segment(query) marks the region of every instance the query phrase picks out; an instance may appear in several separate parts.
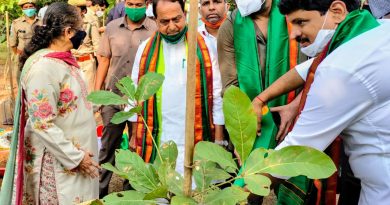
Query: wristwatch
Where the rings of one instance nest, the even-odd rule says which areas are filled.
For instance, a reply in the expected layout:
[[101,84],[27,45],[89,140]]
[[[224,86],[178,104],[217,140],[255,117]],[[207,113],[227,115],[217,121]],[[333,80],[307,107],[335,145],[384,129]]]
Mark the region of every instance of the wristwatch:
[[215,140],[215,142],[214,143],[222,146],[227,147],[229,143],[228,142],[227,140]]

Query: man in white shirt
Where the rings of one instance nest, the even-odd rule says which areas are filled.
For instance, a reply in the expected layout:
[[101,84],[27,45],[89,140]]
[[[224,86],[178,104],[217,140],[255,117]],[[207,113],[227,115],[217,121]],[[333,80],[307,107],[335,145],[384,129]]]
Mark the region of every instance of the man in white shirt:
[[[137,84],[140,78],[147,72],[156,72],[164,75],[165,79],[160,91],[151,99],[145,102],[143,107],[148,115],[143,117],[148,119],[149,128],[155,131],[153,137],[159,142],[165,142],[169,140],[175,140],[179,152],[176,170],[180,173],[184,173],[184,159],[185,127],[186,104],[187,64],[187,41],[186,37],[187,29],[184,11],[184,2],[180,0],[154,0],[153,5],[153,10],[158,27],[158,32],[140,45],[136,55],[132,73],[132,79]],[[209,54],[207,42],[198,33],[198,55],[197,66],[195,104],[196,115],[195,118],[195,142],[202,140],[212,140],[214,135],[216,140],[223,140],[222,130],[224,122],[222,107],[222,101],[221,94],[222,84],[220,80],[220,75],[216,61],[210,58],[216,58]],[[133,125],[133,137],[136,137],[136,149],[137,153],[144,157],[145,162],[150,162],[154,160],[155,152],[150,135],[146,134],[146,130],[141,120],[135,118],[131,118]],[[208,89],[199,89],[204,86]],[[204,76],[203,80],[199,77]]]
[[[317,64],[317,70],[313,69],[309,71],[313,76],[306,79],[314,79],[303,103],[300,115],[293,129],[276,149],[291,145],[305,145],[324,150],[338,135],[342,136],[351,167],[356,177],[360,179],[362,187],[359,204],[388,204],[390,200],[390,141],[390,89],[388,85],[390,58],[390,36],[387,35],[390,28],[389,24],[379,25],[372,16],[362,11],[347,12],[347,3],[341,1],[321,0],[329,5],[328,9],[324,11],[317,8],[309,8],[296,0],[281,0],[279,7],[293,25],[293,37],[306,40],[300,44],[316,54],[324,48],[327,53],[322,61],[317,60],[312,64]],[[292,71],[281,78],[277,89],[268,88],[273,91],[260,94],[253,103],[256,110],[273,97],[278,92],[284,92],[286,88],[286,83],[290,83],[290,88],[302,84],[302,80],[296,71]],[[359,30],[353,31],[346,27],[347,23],[350,27],[359,27]],[[327,40],[323,34],[328,32],[331,38]],[[333,30],[337,27],[333,33],[328,31]]]
[[210,52],[215,53],[217,53],[217,40],[218,30],[221,25],[225,21],[228,10],[228,5],[226,1],[224,0],[200,0],[199,3],[199,10],[201,17],[201,19],[204,24],[200,25],[198,29],[199,33],[204,37],[206,41],[210,41],[213,46]]
[[[202,36],[206,42],[210,55],[212,62],[213,67],[219,70],[218,58],[217,47],[217,37],[219,28],[226,18],[226,15],[228,11],[228,6],[225,0],[200,0],[199,5],[200,5],[199,10],[203,24],[198,27],[198,31]],[[229,144],[224,140],[220,140],[216,139],[214,142],[223,146],[227,146]],[[212,77],[217,81],[221,81],[220,76],[221,75],[217,75]]]

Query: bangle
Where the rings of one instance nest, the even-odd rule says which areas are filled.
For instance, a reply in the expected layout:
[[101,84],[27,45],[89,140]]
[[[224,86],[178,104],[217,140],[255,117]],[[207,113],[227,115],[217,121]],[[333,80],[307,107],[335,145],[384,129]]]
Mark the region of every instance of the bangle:
[[266,103],[266,101],[262,100],[259,95],[255,97],[257,98],[255,99],[257,99],[265,105]]

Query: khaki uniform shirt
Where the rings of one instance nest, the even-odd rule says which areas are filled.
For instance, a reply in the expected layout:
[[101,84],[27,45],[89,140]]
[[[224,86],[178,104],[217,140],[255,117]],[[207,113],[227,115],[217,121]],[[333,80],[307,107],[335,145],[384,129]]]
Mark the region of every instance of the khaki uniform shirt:
[[33,24],[28,23],[27,21],[27,17],[23,16],[16,19],[12,22],[12,25],[10,39],[10,46],[13,47],[17,47],[17,49],[22,51],[27,44],[28,44],[32,37],[33,33],[33,29],[35,25],[42,25],[42,21],[40,20],[36,17],[33,23]]
[[144,22],[137,28],[133,30],[129,28],[126,20],[127,16],[122,17],[112,21],[107,25],[106,30],[102,37],[100,42],[100,46],[97,54],[105,57],[110,58],[110,63],[109,68],[105,82],[105,89],[115,91],[113,92],[118,92],[117,88],[115,87],[115,83],[120,79],[126,76],[131,76],[132,68],[134,63],[134,59],[138,48],[142,41],[147,39],[157,30],[157,26],[155,22],[149,18],[145,18]]
[[84,56],[90,54],[95,54],[97,51],[99,47],[100,35],[98,30],[99,28],[99,21],[97,16],[92,11],[88,9],[87,13],[84,15],[83,22],[83,26],[84,30],[87,34],[83,41],[83,42],[77,50],[72,50],[73,55],[76,57]]

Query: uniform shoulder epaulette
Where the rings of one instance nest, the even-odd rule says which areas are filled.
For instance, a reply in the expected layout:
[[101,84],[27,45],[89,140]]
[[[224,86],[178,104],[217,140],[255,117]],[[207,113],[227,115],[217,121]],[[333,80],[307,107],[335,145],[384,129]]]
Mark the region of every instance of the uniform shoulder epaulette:
[[22,21],[24,17],[20,17],[18,18],[13,20],[12,22],[18,22]]

